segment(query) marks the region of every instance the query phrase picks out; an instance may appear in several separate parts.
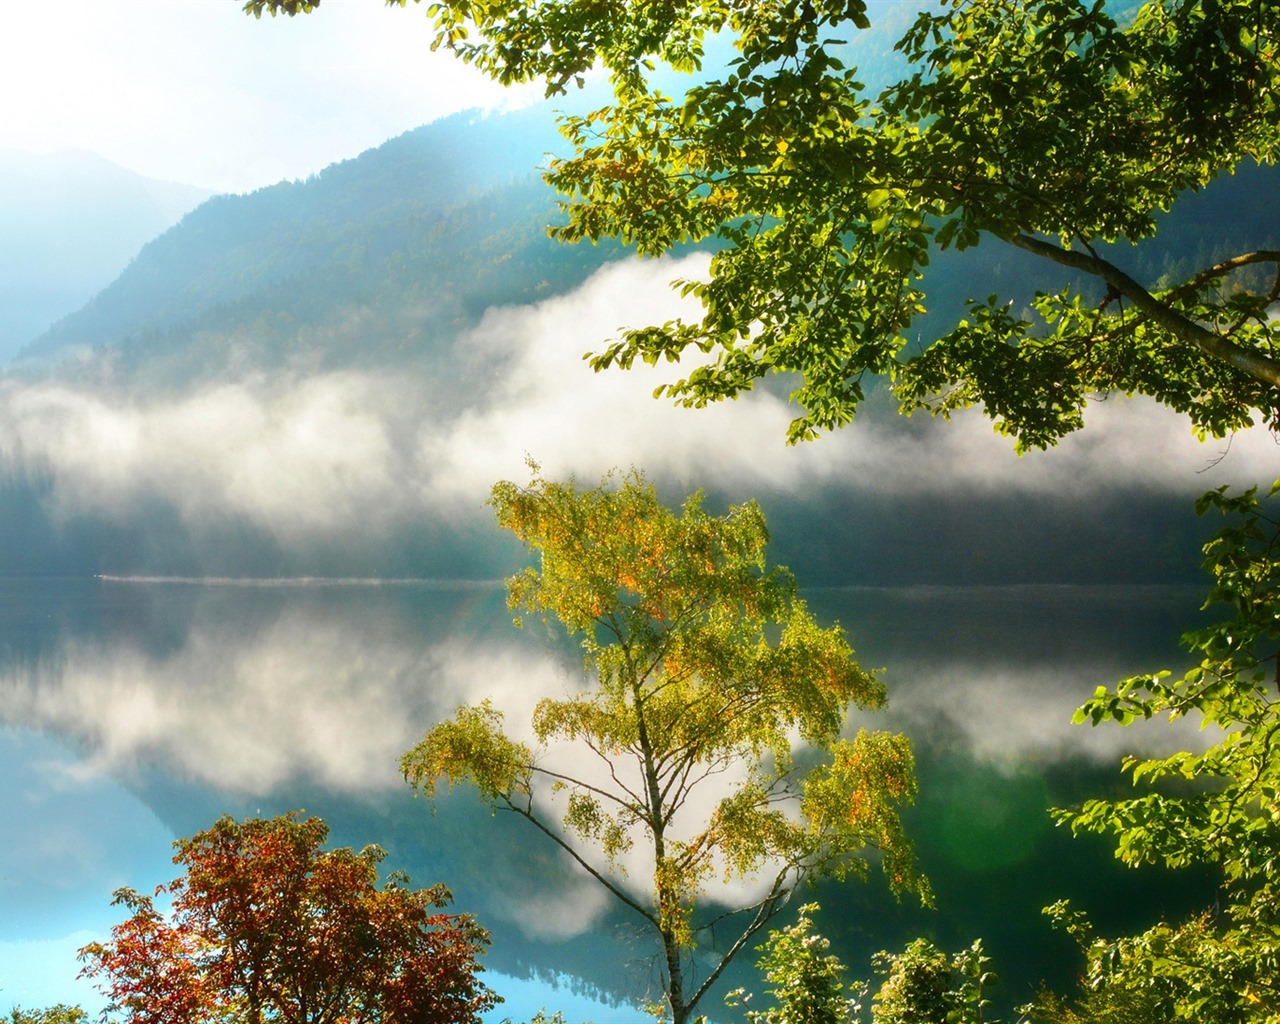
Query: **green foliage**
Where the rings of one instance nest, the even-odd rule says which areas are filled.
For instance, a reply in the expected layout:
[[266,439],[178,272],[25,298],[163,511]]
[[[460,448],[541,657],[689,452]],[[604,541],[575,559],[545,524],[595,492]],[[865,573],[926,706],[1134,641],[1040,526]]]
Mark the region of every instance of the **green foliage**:
[[1033,1019],[1051,1024],[1134,1024],[1187,1021],[1233,1024],[1272,1024],[1276,1020],[1277,980],[1276,910],[1272,896],[1266,896],[1267,904],[1229,904],[1224,911],[1205,912],[1177,925],[1161,922],[1136,935],[1107,938],[1094,936],[1082,914],[1063,901],[1045,909],[1058,925],[1072,932],[1080,942],[1086,961],[1081,994],[1072,1006],[1055,994],[1041,994],[1034,1007]]
[[[757,965],[771,986],[769,990],[775,1005],[766,1011],[748,1009],[745,1015],[750,1024],[851,1024],[860,1013],[863,991],[856,989],[848,996],[842,979],[846,968],[837,957],[828,953],[830,941],[812,931],[812,915],[819,909],[815,903],[801,907],[798,921],[790,927],[770,932],[767,941],[757,949],[763,954]],[[730,1007],[747,1006],[752,997],[739,988],[725,998]]]
[[[862,730],[851,740],[842,735],[850,705],[873,710],[885,701],[882,683],[858,666],[840,627],[820,628],[798,596],[789,573],[767,564],[765,518],[753,502],[712,517],[694,494],[678,512],[661,504],[652,486],[636,471],[587,491],[541,478],[528,484],[498,483],[490,498],[499,522],[538,554],[537,564],[508,580],[509,603],[519,616],[558,620],[580,644],[591,685],[564,698],[543,698],[531,724],[541,749],[533,751],[503,735],[502,715],[487,703],[461,709],[454,720],[437,725],[402,761],[407,780],[430,795],[441,780],[476,782],[485,800],[531,819],[654,929],[663,946],[668,1013],[680,1024],[737,951],[778,911],[803,879],[868,873],[867,850],[873,848],[894,892],[912,891],[929,899],[898,818],[898,807],[915,796],[912,754],[905,737]],[[707,922],[700,897],[715,879],[762,875],[766,894],[746,910],[739,934],[692,993],[683,988],[688,957]],[[649,901],[634,896],[617,880],[624,856],[638,844],[653,860]],[[571,747],[588,752],[597,770],[553,768],[546,754]],[[534,798],[549,789],[567,795],[561,833],[544,821],[545,807]],[[715,797],[714,810],[702,821],[689,813],[694,798]],[[602,851],[603,865],[587,855],[591,846]]]
[[7,1024],[87,1024],[89,1015],[80,1007],[60,1003],[52,1006],[28,1010],[15,1006],[4,1019]]
[[990,1004],[985,994],[998,982],[995,974],[988,970],[989,958],[984,954],[980,940],[974,942],[969,948],[949,957],[926,939],[915,939],[899,954],[880,952],[875,959],[876,970],[886,977],[875,997],[872,1009],[872,1024],[966,1024],[999,1023],[984,1016]]
[[1227,612],[1220,620],[1185,635],[1183,641],[1200,661],[1177,681],[1165,673],[1126,679],[1113,689],[1101,688],[1077,714],[1076,721],[1129,723],[1137,719],[1192,717],[1206,732],[1205,747],[1156,758],[1126,758],[1124,766],[1140,795],[1124,799],[1087,801],[1080,810],[1057,813],[1075,831],[1115,835],[1117,857],[1129,864],[1215,865],[1221,870],[1222,890],[1216,909],[1177,926],[1163,922],[1138,935],[1109,940],[1095,937],[1084,917],[1063,903],[1048,909],[1058,922],[1075,936],[1086,952],[1088,994],[1076,1012],[1057,1005],[1060,1020],[1148,1019],[1152,1020],[1273,1021],[1280,1001],[1280,889],[1276,882],[1280,853],[1280,762],[1275,747],[1280,730],[1277,684],[1280,679],[1280,518],[1275,507],[1279,484],[1265,500],[1253,489],[1235,495],[1222,488],[1203,496],[1197,509],[1227,514],[1231,521],[1205,545],[1205,566],[1215,581],[1204,607]]
[[[439,0],[428,7],[442,45],[506,83],[541,78],[555,94],[600,63],[612,77],[613,104],[562,122],[576,154],[553,163],[547,178],[564,194],[568,222],[553,232],[562,240],[616,238],[649,255],[707,238],[717,246],[709,279],[683,285],[704,304],[703,318],[629,330],[592,359],[595,368],[695,357],[687,377],[663,390],[677,402],[694,406],[740,394],[769,373],[795,375],[793,399],[803,410],[789,430],[793,441],[848,423],[874,377],[890,383],[904,408],[941,414],[977,404],[1022,448],[1049,446],[1079,426],[1090,397],[1111,392],[1147,394],[1187,415],[1200,433],[1219,435],[1280,414],[1276,326],[1264,312],[1280,295],[1280,252],[1254,247],[1196,267],[1178,280],[1137,280],[1104,245],[1147,239],[1173,201],[1247,162],[1274,163],[1280,144],[1280,8],[1253,0],[1154,0],[1113,15],[1100,0],[953,0],[925,9],[897,45],[914,70],[878,95],[868,95],[848,59],[847,39],[869,25],[865,0],[737,0],[675,4],[603,4],[589,0]],[[1059,283],[1037,298],[1028,319],[994,296],[922,338],[923,272],[937,252],[1009,244],[1055,267]],[[657,62],[699,74],[683,96],[666,97],[652,83]],[[738,54],[724,69],[704,70],[704,40],[715,33],[734,39]],[[251,0],[254,13],[310,7],[277,0]]]
[[[879,952],[873,959],[874,968],[884,979],[869,1009],[872,1024],[999,1024],[984,1015],[990,1006],[987,994],[997,981],[979,940],[951,957],[925,939],[915,939],[899,953]],[[769,933],[758,966],[772,986],[773,1006],[765,1011],[747,1009],[748,1024],[852,1024],[863,1019],[866,984],[855,986],[849,996],[841,979],[846,969],[837,957],[827,953],[829,941],[813,932],[812,914],[819,908],[813,903],[802,908],[796,925]],[[729,1006],[747,1006],[753,997],[738,989],[726,998]]]
[[[85,975],[96,979],[110,1000],[103,1022],[120,1017],[129,1024],[388,1024],[474,1024],[499,1001],[477,978],[488,934],[468,916],[441,913],[451,897],[443,886],[411,891],[404,876],[394,875],[379,889],[377,866],[385,855],[379,848],[322,850],[328,831],[322,820],[289,815],[272,819],[220,819],[212,827],[174,844],[185,874],[156,890],[172,907],[162,914],[152,898],[130,889],[117,890],[114,900],[129,916],[113,928],[111,941],[90,943],[80,951]],[[76,1021],[46,1021],[39,1024],[72,1024]]]
[[434,797],[437,781],[445,780],[451,787],[463,779],[474,784],[488,804],[529,794],[532,755],[526,746],[509,741],[501,732],[503,715],[487,699],[478,705],[460,707],[454,720],[438,724],[413,751],[413,778],[419,789],[429,797]]
[[308,13],[317,8],[321,0],[247,0],[244,7],[245,11],[253,14],[255,18],[260,18],[264,10],[274,17],[281,13],[287,14],[291,17],[299,13]]

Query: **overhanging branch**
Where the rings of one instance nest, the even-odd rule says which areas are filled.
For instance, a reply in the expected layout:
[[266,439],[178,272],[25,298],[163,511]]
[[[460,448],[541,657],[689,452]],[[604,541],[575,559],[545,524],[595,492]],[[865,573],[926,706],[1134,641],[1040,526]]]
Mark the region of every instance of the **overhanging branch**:
[[1059,264],[1099,278],[1130,301],[1143,316],[1167,330],[1178,339],[1191,345],[1210,357],[1221,360],[1241,371],[1273,387],[1280,387],[1280,362],[1233,342],[1174,310],[1150,294],[1141,284],[1110,262],[1099,257],[1067,249],[1025,234],[1006,237],[1011,244]]
[[1244,253],[1221,262],[1198,273],[1185,283],[1167,293],[1169,297],[1178,298],[1193,294],[1202,286],[1236,269],[1246,266],[1261,263],[1270,263],[1280,267],[1280,251],[1272,250],[1259,250],[1252,252]]

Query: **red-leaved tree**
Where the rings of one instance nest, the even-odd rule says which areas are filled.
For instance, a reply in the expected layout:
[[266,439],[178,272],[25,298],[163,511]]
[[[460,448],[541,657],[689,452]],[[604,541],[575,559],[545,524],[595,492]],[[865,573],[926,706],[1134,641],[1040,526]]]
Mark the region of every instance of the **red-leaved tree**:
[[186,868],[183,876],[156,890],[156,897],[168,897],[170,909],[163,914],[152,898],[130,889],[117,890],[114,902],[130,911],[127,919],[113,928],[110,942],[89,944],[80,951],[84,975],[94,978],[111,1003],[104,1017],[123,1015],[128,1024],[472,1024],[500,999],[477,978],[488,935],[470,916],[441,913],[451,897],[443,886],[413,891],[398,873],[379,889],[377,866],[385,855],[380,848],[321,850],[329,831],[323,820],[291,814],[271,819],[220,819],[211,828],[176,843],[175,863]]

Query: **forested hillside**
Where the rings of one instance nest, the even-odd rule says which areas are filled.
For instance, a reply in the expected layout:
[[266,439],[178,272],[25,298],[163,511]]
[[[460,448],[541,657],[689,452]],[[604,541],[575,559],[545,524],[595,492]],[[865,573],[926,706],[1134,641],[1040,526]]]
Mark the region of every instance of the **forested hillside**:
[[[572,295],[593,273],[627,255],[615,242],[566,247],[546,235],[561,216],[537,169],[558,143],[545,108],[484,119],[459,116],[412,131],[304,181],[286,182],[246,195],[214,197],[144,247],[117,280],[30,345],[4,385],[0,512],[21,541],[0,552],[0,569],[25,573],[105,572],[488,576],[503,571],[489,544],[474,544],[477,516],[434,508],[443,470],[427,468],[449,446],[486,443],[474,420],[514,415],[512,389],[542,389],[583,369],[577,358],[641,315],[619,313],[634,288],[599,295],[598,327],[569,312],[576,342],[561,328],[539,343],[525,337],[528,325],[562,307],[535,304]],[[789,480],[762,472],[754,488],[771,507],[780,558],[816,582],[1051,581],[1194,579],[1197,526],[1163,490],[1080,494],[1096,514],[1085,515],[1055,487],[929,486],[919,455],[900,455],[894,472],[923,496],[903,505],[898,484],[833,468],[797,497]],[[1280,212],[1267,198],[1270,172],[1254,169],[1221,181],[1175,208],[1159,243],[1122,258],[1175,275],[1186,261],[1218,253],[1234,223],[1261,246],[1280,243]],[[924,282],[931,317],[952,315],[970,298],[996,292],[1027,302],[1043,282],[1033,261],[1014,250],[983,249],[939,258]],[[882,395],[862,416],[895,445],[928,452],[927,423],[901,422]],[[338,423],[297,426],[296,417],[321,415],[357,418],[382,453],[375,459],[323,434]],[[676,270],[644,263],[622,275],[642,274],[659,296]],[[127,478],[107,468],[123,442],[138,463]],[[172,449],[192,416],[203,448]],[[345,528],[345,510],[376,506],[355,534]],[[642,430],[630,416],[574,430]],[[833,532],[815,528],[835,517],[858,521],[859,529]],[[725,445],[691,413],[682,429]],[[707,485],[722,488],[737,471],[735,455]],[[299,445],[299,429],[310,439],[292,469],[277,464]],[[628,388],[608,373],[592,381]],[[800,457],[823,459],[830,446]]]
[[347,366],[429,366],[443,357],[452,339],[491,306],[524,303],[571,289],[617,249],[574,250],[552,244],[545,231],[557,212],[535,169],[556,140],[544,119],[515,114],[492,124],[462,115],[405,134],[354,159],[330,167],[306,181],[282,182],[247,195],[215,197],[144,248],[125,272],[81,310],[63,320],[26,348],[23,362],[50,366],[71,353],[90,375],[100,359],[110,362],[115,382],[130,387],[180,387],[253,370]]

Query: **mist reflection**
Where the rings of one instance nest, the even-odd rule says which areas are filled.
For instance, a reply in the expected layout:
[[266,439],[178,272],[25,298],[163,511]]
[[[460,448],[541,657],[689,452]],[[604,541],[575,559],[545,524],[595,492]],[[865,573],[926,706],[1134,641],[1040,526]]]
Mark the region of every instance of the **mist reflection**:
[[[652,979],[651,952],[600,889],[522,821],[490,814],[465,788],[443,797],[434,813],[410,795],[399,776],[399,755],[460,703],[491,696],[516,727],[540,696],[577,685],[581,663],[568,643],[538,628],[512,629],[500,583],[219,581],[97,579],[0,581],[0,613],[8,616],[0,656],[0,759],[6,815],[24,837],[0,853],[0,917],[12,942],[103,926],[112,887],[126,883],[145,890],[172,876],[169,843],[228,812],[240,817],[304,808],[327,819],[338,845],[383,844],[391,868],[405,868],[421,885],[441,881],[494,932],[490,968],[521,979],[562,974],[616,996],[641,996]],[[906,728],[920,753],[923,798],[910,819],[939,896],[939,911],[925,917],[897,906],[875,885],[823,888],[824,922],[852,962],[922,930],[970,939],[994,928],[994,950],[1043,942],[1041,890],[1056,899],[1082,870],[1113,872],[1108,851],[1071,846],[1048,828],[1044,804],[1072,799],[1078,780],[1107,778],[1136,733],[1072,728],[1069,713],[1099,683],[1170,664],[1197,595],[1190,588],[1031,588],[816,589],[807,596],[821,620],[844,623],[865,666],[884,667],[891,709],[876,727]],[[995,918],[969,898],[987,884],[1004,893]],[[754,984],[747,956],[724,984]]]

